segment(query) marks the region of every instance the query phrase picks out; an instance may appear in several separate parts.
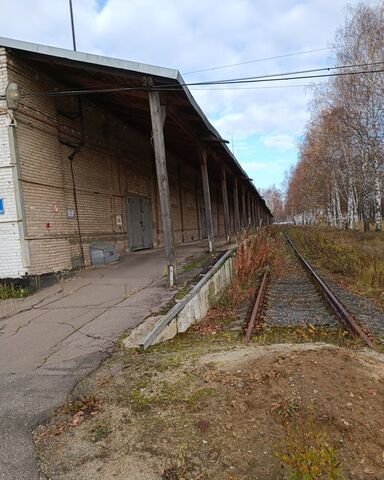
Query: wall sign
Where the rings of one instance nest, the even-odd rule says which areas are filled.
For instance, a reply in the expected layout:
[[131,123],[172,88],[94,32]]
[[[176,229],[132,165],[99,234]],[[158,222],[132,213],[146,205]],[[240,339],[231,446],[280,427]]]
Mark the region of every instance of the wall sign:
[[54,202],[52,206],[53,213],[59,213],[59,206],[57,202]]
[[76,216],[75,211],[74,209],[67,209],[67,218],[70,219],[75,219]]
[[4,206],[4,202],[3,198],[0,198],[0,215],[4,215],[5,213]]

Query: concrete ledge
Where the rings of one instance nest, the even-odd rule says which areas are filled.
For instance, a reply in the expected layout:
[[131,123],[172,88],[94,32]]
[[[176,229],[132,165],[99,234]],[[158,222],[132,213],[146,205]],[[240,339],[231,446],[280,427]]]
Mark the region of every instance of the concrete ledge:
[[[140,338],[134,337],[136,346],[145,349],[152,345],[166,341],[174,337],[179,333],[185,332],[191,325],[203,319],[214,302],[218,300],[233,279],[234,267],[234,255],[237,248],[233,248],[225,253],[220,259],[181,301],[176,304],[167,314],[159,318],[154,325],[152,316],[147,333]],[[124,345],[128,348],[134,346],[132,340],[131,335],[124,341]],[[143,332],[147,328],[141,327]]]

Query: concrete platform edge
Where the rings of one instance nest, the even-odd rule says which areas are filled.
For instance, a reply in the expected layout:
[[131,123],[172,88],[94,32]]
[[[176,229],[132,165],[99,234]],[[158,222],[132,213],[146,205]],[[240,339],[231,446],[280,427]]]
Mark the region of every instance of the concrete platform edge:
[[234,269],[234,256],[237,248],[232,248],[225,253],[219,260],[194,287],[186,296],[183,300],[179,302],[151,328],[149,332],[138,344],[141,348],[145,349],[154,344],[163,342],[172,338],[179,333],[185,332],[191,325],[203,319],[210,307],[223,293],[232,280]]

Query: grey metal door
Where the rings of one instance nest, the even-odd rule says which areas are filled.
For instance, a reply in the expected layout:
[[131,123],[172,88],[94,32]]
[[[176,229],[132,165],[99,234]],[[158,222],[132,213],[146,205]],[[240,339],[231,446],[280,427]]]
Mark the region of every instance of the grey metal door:
[[151,206],[149,200],[145,198],[135,197],[127,197],[127,215],[128,231],[129,247],[131,251],[149,248],[153,247],[152,236],[152,219]]
[[150,248],[153,246],[152,235],[152,216],[151,205],[148,199],[142,197],[141,202],[142,226],[142,240],[143,248]]

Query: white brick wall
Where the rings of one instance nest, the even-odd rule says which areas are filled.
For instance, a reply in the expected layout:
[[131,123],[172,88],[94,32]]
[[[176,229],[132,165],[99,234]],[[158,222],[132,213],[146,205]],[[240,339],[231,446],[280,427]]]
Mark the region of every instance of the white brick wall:
[[[5,102],[0,102],[0,198],[3,198],[5,215],[0,215],[0,278],[15,278],[26,274],[22,264],[21,246],[17,219],[15,193],[13,179],[13,169],[11,165],[11,159],[8,136],[7,116],[2,110],[6,107]],[[0,49],[0,93],[4,94],[8,79],[7,74],[5,53],[4,49]]]

